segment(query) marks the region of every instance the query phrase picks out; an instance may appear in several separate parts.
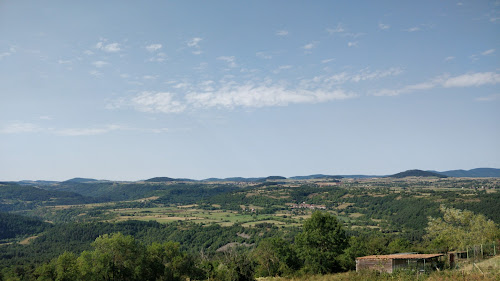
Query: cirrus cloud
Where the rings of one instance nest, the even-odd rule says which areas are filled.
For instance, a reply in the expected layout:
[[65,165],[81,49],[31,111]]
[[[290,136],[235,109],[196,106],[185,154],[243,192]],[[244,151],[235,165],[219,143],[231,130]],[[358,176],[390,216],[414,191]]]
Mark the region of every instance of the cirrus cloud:
[[428,81],[416,84],[410,85],[397,89],[383,89],[378,91],[373,94],[376,96],[396,96],[402,94],[409,93],[422,90],[427,90],[432,89],[437,87],[448,88],[477,87],[485,85],[494,85],[500,83],[500,74],[492,72],[480,72],[476,73],[469,73],[452,77],[448,75],[439,76],[432,79]]

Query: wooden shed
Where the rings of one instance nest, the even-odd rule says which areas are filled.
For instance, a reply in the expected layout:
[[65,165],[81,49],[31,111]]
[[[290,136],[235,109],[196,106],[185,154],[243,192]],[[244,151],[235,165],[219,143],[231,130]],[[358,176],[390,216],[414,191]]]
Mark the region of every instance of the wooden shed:
[[390,255],[376,255],[360,257],[356,258],[356,271],[365,270],[378,270],[376,271],[391,273],[398,269],[406,269],[404,268],[415,269],[420,271],[424,271],[427,269],[436,269],[439,257],[444,256],[443,254],[392,254]]

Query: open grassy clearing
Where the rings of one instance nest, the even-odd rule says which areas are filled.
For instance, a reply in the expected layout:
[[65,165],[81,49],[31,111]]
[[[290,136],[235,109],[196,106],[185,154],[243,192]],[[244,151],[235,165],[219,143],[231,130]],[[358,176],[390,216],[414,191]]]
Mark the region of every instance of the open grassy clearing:
[[116,215],[116,218],[111,221],[135,220],[148,221],[153,220],[162,223],[167,223],[175,221],[190,221],[198,223],[216,223],[225,226],[241,223],[244,227],[252,227],[257,224],[266,222],[277,225],[293,226],[297,226],[301,225],[302,220],[310,217],[310,214],[306,215],[298,215],[294,216],[289,213],[283,213],[275,215],[265,214],[258,214],[250,212],[243,213],[234,211],[222,210],[211,210],[197,209],[195,204],[190,206],[168,207],[140,208],[126,208],[114,209],[108,210]]

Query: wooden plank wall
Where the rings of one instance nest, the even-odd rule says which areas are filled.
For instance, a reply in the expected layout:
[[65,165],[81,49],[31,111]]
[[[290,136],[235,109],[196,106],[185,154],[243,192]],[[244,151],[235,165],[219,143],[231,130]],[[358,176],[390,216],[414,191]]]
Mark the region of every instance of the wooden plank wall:
[[376,270],[380,272],[385,272],[392,273],[393,268],[392,263],[393,265],[392,259],[358,259],[360,260],[356,260],[356,271],[365,270]]

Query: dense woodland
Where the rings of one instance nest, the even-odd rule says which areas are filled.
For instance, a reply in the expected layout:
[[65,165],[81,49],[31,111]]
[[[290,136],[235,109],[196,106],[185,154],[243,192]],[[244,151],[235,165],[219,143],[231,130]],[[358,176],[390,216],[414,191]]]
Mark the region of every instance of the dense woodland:
[[[278,177],[250,182],[202,182],[170,180],[138,182],[69,181],[60,183],[38,184],[0,183],[0,280],[186,280],[250,280],[264,276],[290,276],[347,271],[355,269],[355,258],[366,255],[411,252],[429,253],[460,249],[470,245],[500,239],[497,225],[500,221],[500,181],[496,179],[410,178],[349,179],[328,178],[288,180]],[[475,224],[454,224],[465,219]],[[457,245],[458,240],[468,242]]]

